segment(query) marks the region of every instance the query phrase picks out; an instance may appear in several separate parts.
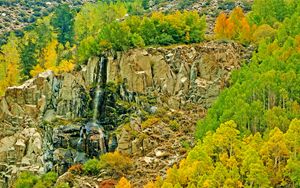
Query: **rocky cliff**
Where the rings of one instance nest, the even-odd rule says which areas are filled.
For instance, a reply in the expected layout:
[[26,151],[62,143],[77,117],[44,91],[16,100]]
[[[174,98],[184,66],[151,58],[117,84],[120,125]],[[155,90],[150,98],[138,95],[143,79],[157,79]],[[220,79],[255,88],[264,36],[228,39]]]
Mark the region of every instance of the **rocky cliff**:
[[[177,46],[162,48],[135,49],[113,55],[90,58],[89,62],[77,72],[55,75],[50,71],[45,72],[19,86],[8,88],[0,102],[0,187],[6,187],[12,184],[17,174],[21,171],[27,170],[39,173],[54,170],[61,174],[65,172],[72,164],[83,162],[89,158],[100,155],[104,152],[118,150],[131,156],[141,163],[133,168],[134,173],[138,170],[141,177],[150,173],[152,178],[156,173],[158,169],[163,169],[178,162],[185,154],[178,138],[192,143],[191,131],[196,120],[212,103],[222,88],[226,87],[231,70],[239,68],[243,59],[247,58],[246,48],[233,43],[204,43],[190,46]],[[176,123],[153,118],[161,116],[163,120],[164,114],[182,124],[182,128],[178,128]],[[195,111],[196,118],[188,114],[189,110]]]

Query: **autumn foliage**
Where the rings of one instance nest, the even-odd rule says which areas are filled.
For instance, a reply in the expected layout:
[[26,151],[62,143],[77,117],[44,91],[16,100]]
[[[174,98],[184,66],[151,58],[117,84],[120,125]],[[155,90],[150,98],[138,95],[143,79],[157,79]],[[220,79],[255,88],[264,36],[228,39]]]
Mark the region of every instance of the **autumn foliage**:
[[67,170],[73,174],[77,174],[78,175],[83,173],[83,166],[80,164],[75,164],[73,165]]
[[215,26],[214,31],[217,39],[236,39],[244,43],[248,43],[248,42],[252,41],[252,33],[255,28],[255,25],[251,26],[248,21],[246,16],[244,14],[242,8],[238,7],[237,7],[230,13],[229,17],[226,13],[223,12],[217,17]]
[[132,188],[132,186],[130,182],[124,177],[123,176],[115,187],[116,188]]

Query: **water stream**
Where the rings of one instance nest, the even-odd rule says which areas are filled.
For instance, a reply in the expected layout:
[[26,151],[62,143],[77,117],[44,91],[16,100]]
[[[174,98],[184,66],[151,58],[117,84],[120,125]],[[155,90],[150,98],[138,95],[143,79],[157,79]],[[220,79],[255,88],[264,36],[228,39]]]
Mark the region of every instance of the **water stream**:
[[[104,129],[100,122],[101,122],[101,118],[105,116],[104,111],[105,113],[105,90],[107,78],[106,75],[107,62],[107,58],[102,56],[99,62],[99,67],[98,74],[96,78],[96,84],[97,84],[93,101],[93,115],[91,121],[82,126],[80,130],[80,138],[78,142],[78,151],[83,152],[91,156],[96,156],[107,152],[108,150],[106,146],[106,142],[105,138]],[[91,150],[96,145],[94,144],[98,145],[98,151]]]

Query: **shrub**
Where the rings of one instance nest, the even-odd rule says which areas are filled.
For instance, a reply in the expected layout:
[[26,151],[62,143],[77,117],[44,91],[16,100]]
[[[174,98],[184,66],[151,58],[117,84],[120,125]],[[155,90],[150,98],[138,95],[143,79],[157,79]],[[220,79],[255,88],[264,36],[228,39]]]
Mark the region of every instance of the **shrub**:
[[169,122],[171,130],[176,131],[178,131],[180,126],[180,125],[176,120],[172,120],[171,122],[170,120],[170,124]]
[[101,161],[101,165],[102,167],[106,167],[111,169],[119,173],[122,173],[128,169],[132,165],[132,161],[129,157],[125,156],[120,153],[116,151],[117,152],[112,153],[108,153],[101,156],[100,161]]
[[44,174],[39,181],[41,181],[43,183],[44,187],[49,187],[49,188],[53,187],[53,186],[55,183],[58,177],[58,174],[54,172],[49,172],[45,174]]
[[151,127],[156,124],[160,121],[160,119],[155,117],[149,117],[147,120],[142,123],[142,128],[145,129],[149,127]]
[[67,170],[73,174],[78,174],[78,175],[83,173],[83,166],[80,164],[75,164],[73,165]]
[[65,183],[59,183],[59,184],[54,187],[56,188],[70,188],[69,184],[64,182]]
[[87,161],[83,166],[83,170],[85,174],[91,175],[95,175],[99,174],[100,170],[100,161],[96,159],[91,159]]
[[132,187],[131,183],[125,178],[123,176],[115,187],[118,188],[131,188]]
[[36,184],[38,180],[38,176],[37,176],[30,172],[22,172],[19,176],[17,180],[16,179],[15,187],[18,188],[31,188]]

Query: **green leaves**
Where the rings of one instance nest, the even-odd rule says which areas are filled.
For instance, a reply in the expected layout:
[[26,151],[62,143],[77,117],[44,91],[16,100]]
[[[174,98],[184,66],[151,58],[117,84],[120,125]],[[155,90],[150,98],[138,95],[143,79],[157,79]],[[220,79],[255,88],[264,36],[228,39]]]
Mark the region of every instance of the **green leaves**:
[[54,13],[54,14],[51,19],[51,23],[58,32],[58,41],[64,45],[68,42],[71,44],[73,44],[74,40],[74,14],[72,10],[70,9],[68,5],[60,5],[62,6],[58,7]]

